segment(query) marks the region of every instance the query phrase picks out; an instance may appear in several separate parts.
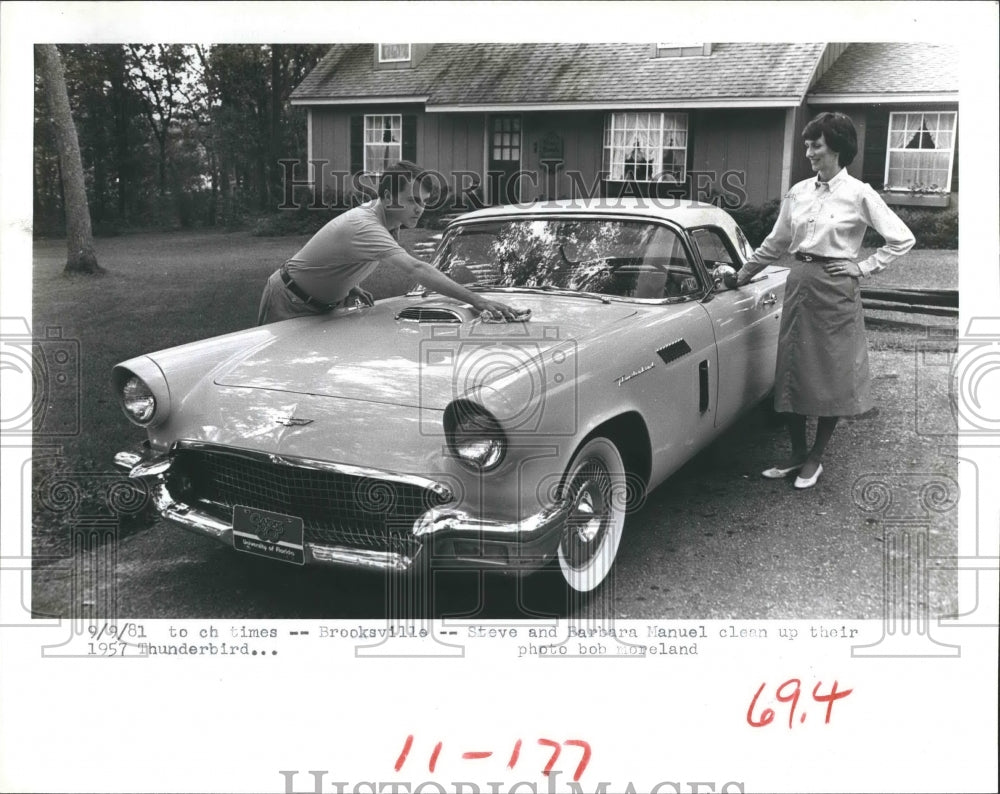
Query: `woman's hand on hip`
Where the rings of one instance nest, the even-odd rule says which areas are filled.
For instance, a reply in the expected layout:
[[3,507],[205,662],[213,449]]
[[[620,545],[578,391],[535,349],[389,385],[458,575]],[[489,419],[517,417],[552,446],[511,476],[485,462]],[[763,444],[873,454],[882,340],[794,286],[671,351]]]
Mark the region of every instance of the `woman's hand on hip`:
[[839,260],[826,263],[823,266],[827,273],[834,276],[845,275],[860,279],[862,275],[859,265],[855,262],[848,260]]

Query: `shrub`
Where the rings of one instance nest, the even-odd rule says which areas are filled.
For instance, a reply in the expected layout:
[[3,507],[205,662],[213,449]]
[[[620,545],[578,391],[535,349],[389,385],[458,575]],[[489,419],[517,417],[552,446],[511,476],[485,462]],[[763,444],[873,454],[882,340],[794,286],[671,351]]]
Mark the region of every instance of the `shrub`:
[[[894,209],[897,215],[912,232],[916,240],[914,248],[921,249],[958,249],[958,208],[935,209],[907,207],[903,206]],[[864,239],[864,246],[876,247],[884,243],[884,239],[876,232],[869,228]]]
[[294,208],[280,209],[254,219],[251,232],[255,236],[285,236],[314,234],[328,222],[351,206],[349,200],[342,200],[333,189],[328,187],[324,192],[322,206],[314,207],[312,203],[314,198],[310,188],[302,186],[293,195]]
[[340,212],[335,210],[325,209],[310,209],[305,206],[296,210],[280,210],[257,218],[252,225],[252,236],[289,236],[314,234]]
[[771,231],[778,216],[781,204],[780,200],[776,199],[767,202],[761,206],[745,205],[728,211],[743,231],[751,245],[755,248],[759,246]]
[[[894,211],[913,233],[916,240],[914,247],[918,249],[958,249],[958,208],[935,209],[925,208],[899,207]],[[773,200],[761,206],[744,206],[728,210],[744,232],[753,247],[758,247],[770,232],[777,218],[781,201]],[[866,247],[877,247],[885,242],[872,228],[867,230],[862,244]]]

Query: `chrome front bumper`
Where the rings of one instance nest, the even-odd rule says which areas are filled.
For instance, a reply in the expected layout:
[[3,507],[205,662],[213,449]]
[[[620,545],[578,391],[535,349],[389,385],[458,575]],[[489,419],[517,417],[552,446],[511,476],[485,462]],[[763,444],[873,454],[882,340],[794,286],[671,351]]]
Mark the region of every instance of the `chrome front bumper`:
[[[391,571],[406,571],[414,568],[420,559],[440,568],[485,568],[512,571],[537,569],[543,566],[554,556],[568,513],[568,504],[561,502],[519,521],[506,522],[476,517],[461,511],[435,507],[427,511],[415,522],[410,535],[414,550],[412,554],[309,542],[304,543],[305,564],[343,566]],[[162,517],[186,529],[233,548],[233,525],[194,505],[175,499],[169,492],[165,476],[171,468],[170,457],[121,452],[115,455],[114,464],[130,476],[147,482],[154,507]],[[399,478],[397,474],[385,472],[386,479]],[[343,467],[348,471],[359,471],[353,467]],[[369,476],[375,472],[365,469]]]

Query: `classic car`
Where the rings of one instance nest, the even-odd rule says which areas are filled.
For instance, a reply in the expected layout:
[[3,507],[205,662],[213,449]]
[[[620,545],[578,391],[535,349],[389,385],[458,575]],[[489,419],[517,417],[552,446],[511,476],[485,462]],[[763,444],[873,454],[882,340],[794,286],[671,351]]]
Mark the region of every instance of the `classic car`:
[[462,303],[418,287],[405,295],[237,332],[133,358],[114,367],[113,381],[125,415],[148,434],[140,450],[118,453],[115,463],[145,483],[159,513],[168,520],[244,552],[291,563],[365,566],[395,571],[464,565],[523,573],[557,565],[570,589],[590,592],[610,576],[629,510],[771,390],[786,268],[770,266],[742,289],[726,285],[753,249],[728,213],[704,202],[596,199],[486,208],[462,216],[446,227],[433,261],[455,280],[524,311],[523,322],[496,323]]

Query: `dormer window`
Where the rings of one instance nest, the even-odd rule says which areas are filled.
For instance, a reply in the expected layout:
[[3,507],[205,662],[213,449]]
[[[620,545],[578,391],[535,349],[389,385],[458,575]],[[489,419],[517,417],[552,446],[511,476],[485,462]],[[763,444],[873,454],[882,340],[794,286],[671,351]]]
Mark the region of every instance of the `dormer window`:
[[655,53],[656,57],[680,57],[703,56],[710,55],[712,46],[711,43],[692,42],[677,42],[673,43],[656,43],[655,47],[656,49]]
[[378,59],[379,63],[406,63],[411,61],[411,45],[407,43],[403,44],[393,43],[395,44],[378,44]]

